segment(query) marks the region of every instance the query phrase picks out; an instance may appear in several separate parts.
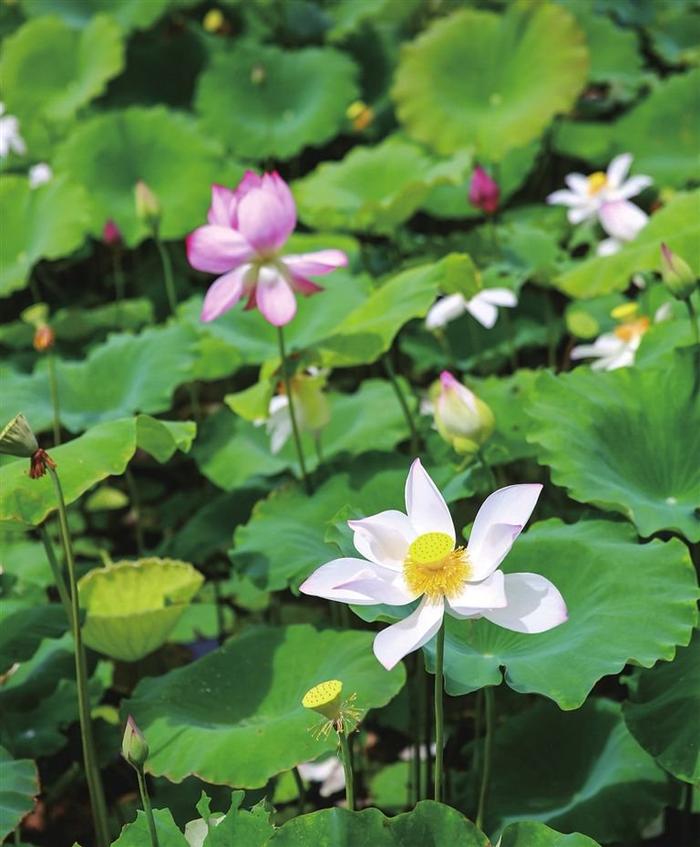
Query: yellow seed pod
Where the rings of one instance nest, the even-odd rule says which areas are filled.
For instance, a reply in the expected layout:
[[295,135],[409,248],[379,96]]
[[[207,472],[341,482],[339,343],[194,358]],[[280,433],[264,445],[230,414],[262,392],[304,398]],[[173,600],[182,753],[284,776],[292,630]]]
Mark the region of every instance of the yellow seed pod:
[[630,320],[636,316],[639,308],[637,302],[626,302],[619,305],[612,309],[610,316],[617,320],[624,321]]
[[307,691],[302,700],[302,704],[305,708],[313,710],[332,721],[337,720],[341,714],[341,698],[343,686],[342,682],[338,680],[330,680],[318,684]]

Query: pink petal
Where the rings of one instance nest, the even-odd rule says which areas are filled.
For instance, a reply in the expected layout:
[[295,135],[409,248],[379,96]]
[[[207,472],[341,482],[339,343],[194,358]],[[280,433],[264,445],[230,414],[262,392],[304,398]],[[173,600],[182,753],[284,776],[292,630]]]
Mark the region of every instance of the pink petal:
[[[334,560],[320,567],[305,580],[299,588],[302,593],[331,600],[359,605],[372,605],[383,601],[372,593],[368,593],[368,589],[376,588],[378,595],[390,589],[397,576],[396,572],[384,568],[362,559],[347,557]],[[363,581],[362,590],[354,590],[353,582]]]
[[263,175],[262,184],[265,189],[274,192],[291,223],[291,231],[296,225],[296,205],[292,194],[286,182],[275,172]]
[[248,264],[220,276],[209,288],[204,299],[201,315],[202,322],[210,322],[235,306],[244,293],[245,289],[245,278],[249,268]]
[[238,185],[235,191],[236,200],[239,201],[253,188],[260,188],[263,183],[262,177],[253,171],[247,170]]
[[491,494],[483,503],[476,516],[468,544],[468,550],[473,579],[482,580],[498,567],[529,518],[535,507],[543,486],[539,484],[525,484],[505,487]]
[[217,225],[227,227],[231,227],[235,213],[236,203],[235,192],[221,185],[215,184],[212,187],[212,199],[207,218],[210,225]]
[[632,241],[648,221],[648,216],[636,205],[626,200],[617,201],[603,204],[599,212],[600,221],[603,227],[610,236],[625,241]]
[[360,520],[349,520],[348,525],[354,533],[353,545],[362,556],[378,564],[395,569],[402,569],[410,543],[415,539],[415,533],[407,516],[396,510],[387,510]]
[[262,254],[280,249],[293,231],[296,224],[296,215],[289,190],[281,179],[265,175],[261,187],[248,190],[239,202],[237,212],[237,220],[238,228],[245,238]]
[[406,508],[411,525],[418,535],[431,532],[441,532],[455,539],[455,532],[453,522],[448,508],[443,497],[430,477],[424,469],[419,458],[415,459],[411,466],[405,485],[405,496]]
[[282,259],[284,264],[294,276],[300,276],[304,277],[311,276],[325,275],[340,267],[347,266],[348,262],[346,254],[339,250],[329,249],[309,253],[285,255]]
[[323,287],[316,284],[309,280],[302,277],[292,276],[289,282],[293,289],[306,296],[321,292],[325,290]]
[[296,313],[297,305],[293,290],[281,274],[276,269],[264,267],[260,269],[255,291],[256,303],[260,311],[269,323],[275,326],[283,326],[290,322]]
[[489,609],[505,607],[507,603],[504,585],[504,576],[502,571],[498,570],[481,582],[467,582],[458,596],[448,599],[448,613],[453,613],[453,617],[471,617],[485,609]]
[[536,633],[543,632],[564,623],[568,618],[566,603],[557,588],[547,579],[537,574],[529,573],[517,573],[505,575],[506,607],[483,612],[483,616],[495,624],[510,630],[523,633]]
[[374,641],[374,652],[376,657],[387,670],[391,670],[403,657],[425,645],[438,631],[443,620],[444,612],[444,602],[442,598],[436,601],[432,601],[425,596],[415,611],[406,618],[388,627],[377,634]]
[[214,273],[224,273],[249,260],[253,255],[253,251],[250,245],[241,234],[232,229],[218,225],[205,225],[197,229],[188,236],[186,240],[187,257],[190,265],[198,270]]

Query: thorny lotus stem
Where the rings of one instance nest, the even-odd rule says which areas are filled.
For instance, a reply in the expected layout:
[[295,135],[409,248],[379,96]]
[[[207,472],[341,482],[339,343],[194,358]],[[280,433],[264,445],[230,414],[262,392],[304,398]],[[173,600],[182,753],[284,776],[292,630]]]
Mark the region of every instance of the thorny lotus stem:
[[394,390],[411,434],[411,451],[412,455],[417,455],[419,444],[419,438],[414,419],[406,399],[399,383],[397,379],[396,374],[388,354],[383,359],[385,370]]
[[476,827],[482,828],[490,782],[494,724],[495,710],[495,698],[493,688],[489,686],[484,689],[485,713],[485,722],[486,728],[484,740],[483,766],[476,820]]
[[143,809],[147,820],[150,838],[152,847],[159,847],[159,843],[150,799],[148,792],[143,767],[135,768],[137,775],[140,796]]
[[61,602],[65,609],[68,621],[70,622],[72,618],[72,610],[69,596],[61,566],[57,560],[51,539],[45,525],[40,525],[39,530],[49,564],[51,568],[55,583]]
[[354,811],[355,806],[354,778],[349,740],[345,730],[342,730],[337,733],[338,737],[345,778],[346,803],[349,810]]
[[299,772],[298,767],[294,766],[292,770],[293,775],[297,789],[298,797],[297,801],[298,805],[298,814],[300,815],[304,814],[305,804],[305,789],[303,781]]
[[47,362],[50,392],[52,405],[52,419],[54,446],[60,445],[61,441],[59,401],[55,358],[53,353],[49,352],[47,356]]
[[177,306],[177,300],[174,282],[171,258],[157,231],[154,234],[154,238],[159,254],[162,266],[166,294],[171,312],[173,316],[176,314]]
[[304,457],[302,444],[295,411],[294,400],[291,388],[291,381],[287,357],[285,349],[283,327],[277,326],[279,348],[285,389],[288,401],[288,408],[292,426],[293,436],[302,477],[307,496],[312,493],[311,483],[307,473]]
[[434,689],[435,734],[434,801],[442,802],[443,785],[444,724],[443,707],[443,677],[445,626],[443,620],[437,635]]
[[101,847],[108,847],[110,840],[105,797],[96,756],[90,713],[90,706],[87,681],[87,667],[80,623],[80,615],[75,563],[69,530],[65,502],[60,481],[54,467],[47,465],[56,492],[61,539],[67,567],[71,612],[70,620],[74,645],[74,650],[79,716],[84,763],[90,798],[97,843]]

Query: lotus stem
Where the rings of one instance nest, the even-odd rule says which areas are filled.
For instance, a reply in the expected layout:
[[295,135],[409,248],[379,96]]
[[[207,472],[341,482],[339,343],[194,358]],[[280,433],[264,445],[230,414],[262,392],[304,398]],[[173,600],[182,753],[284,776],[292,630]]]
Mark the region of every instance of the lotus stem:
[[60,445],[61,441],[60,415],[58,390],[55,357],[52,352],[48,352],[47,359],[47,363],[50,393],[52,406],[52,421],[54,446]]
[[419,438],[414,419],[406,399],[399,383],[394,369],[388,354],[383,359],[385,370],[394,390],[411,434],[411,452],[413,456],[417,455],[419,446]]
[[51,568],[55,583],[61,602],[65,609],[68,621],[70,622],[72,618],[72,608],[62,569],[56,557],[51,539],[45,525],[40,525],[39,530],[49,564]]
[[284,339],[283,327],[277,326],[278,340],[285,389],[288,401],[288,406],[292,427],[294,441],[303,481],[307,495],[311,495],[312,491],[310,480],[307,473],[303,450],[296,414],[291,384],[291,379],[289,369],[289,364],[286,353]]
[[352,763],[350,745],[347,733],[343,730],[339,730],[338,735],[339,743],[345,778],[346,803],[349,810],[354,811],[355,807],[354,777]]
[[698,327],[698,317],[694,306],[689,296],[685,301],[689,315],[690,322],[695,345],[700,344],[700,331]]
[[476,819],[476,827],[482,829],[490,783],[495,711],[495,698],[493,689],[489,686],[484,689],[485,715],[485,726],[484,749],[482,775]]
[[297,789],[298,797],[297,804],[298,802],[298,814],[300,815],[304,814],[305,804],[305,789],[303,781],[299,772],[298,767],[294,766],[292,769],[292,773],[294,778]]
[[116,315],[117,323],[120,329],[124,329],[123,322],[123,301],[125,297],[125,283],[120,251],[113,248],[112,253],[113,273],[115,289],[115,296],[117,308]]
[[159,254],[162,266],[165,289],[170,310],[173,316],[176,314],[177,306],[177,301],[172,266],[172,262],[168,251],[165,245],[162,241],[157,231],[154,234],[154,238]]
[[444,735],[443,694],[445,626],[443,620],[437,635],[436,658],[434,688],[435,732],[434,796],[434,800],[441,803],[443,791],[443,769]]
[[487,460],[486,460],[484,451],[482,447],[480,447],[477,452],[478,457],[481,464],[488,476],[490,486],[494,491],[499,487],[493,470]]
[[143,768],[135,768],[137,775],[140,796],[143,809],[148,825],[150,838],[152,847],[159,847],[159,843],[150,798],[148,792]]

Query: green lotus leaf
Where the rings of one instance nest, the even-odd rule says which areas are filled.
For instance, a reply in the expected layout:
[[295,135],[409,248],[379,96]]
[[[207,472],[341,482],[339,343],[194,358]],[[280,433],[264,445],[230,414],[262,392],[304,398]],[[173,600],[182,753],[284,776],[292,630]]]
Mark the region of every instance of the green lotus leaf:
[[4,674],[15,662],[22,662],[32,657],[41,641],[46,638],[56,638],[67,630],[68,622],[64,608],[59,604],[45,605],[29,605],[27,601],[4,598],[0,611],[0,618],[2,622],[0,629],[0,674]]
[[537,820],[565,831],[579,831],[602,842],[621,841],[637,836],[661,811],[670,799],[670,786],[664,772],[631,736],[622,719],[620,704],[596,697],[574,712],[562,713],[553,704],[538,703],[529,710],[509,719],[497,730],[494,741],[493,772],[498,776],[492,781],[487,818],[489,832],[517,820]]
[[670,6],[665,9],[666,15],[657,14],[657,22],[646,29],[651,41],[651,46],[655,53],[663,59],[665,63],[673,65],[700,65],[700,22],[696,14],[686,14],[682,7],[677,7]]
[[170,4],[170,0],[118,0],[21,0],[22,9],[28,17],[32,18],[50,13],[59,17],[72,27],[84,27],[97,13],[105,13],[116,19],[124,31],[148,28],[163,14]]
[[324,680],[338,678],[344,683],[344,695],[356,694],[355,705],[363,712],[386,704],[402,687],[406,676],[402,667],[387,673],[377,662],[371,650],[372,633],[356,631],[318,631],[306,624],[280,628],[252,626],[195,663],[173,671],[162,677],[142,679],[124,708],[133,715],[148,740],[151,754],[146,766],[151,773],[179,782],[193,772],[208,782],[250,788],[262,787],[270,777],[335,748],[336,737],[315,738],[311,730],[319,724],[319,716],[301,706],[302,697],[310,687]]
[[[229,847],[234,844],[246,847],[263,847],[268,844],[268,840],[275,830],[271,820],[273,810],[266,797],[260,801],[249,811],[239,808],[244,796],[244,791],[233,791],[230,808],[224,817],[213,827],[209,828],[203,847]],[[205,820],[206,828],[210,814],[208,798],[203,797],[197,805],[197,809]],[[292,793],[290,800],[297,796],[297,790],[294,781],[290,779]],[[276,782],[276,789],[279,788],[280,782]],[[202,804],[206,798],[207,806]],[[279,795],[275,791],[275,799]],[[285,775],[291,777],[290,772]]]
[[70,120],[78,110],[104,91],[109,80],[120,72],[124,65],[124,49],[122,33],[118,23],[106,15],[95,15],[79,29],[72,29],[60,18],[48,16],[30,20],[5,40],[0,65],[0,76],[3,80],[3,99],[9,112],[17,116],[30,149],[36,133],[33,128],[37,123],[38,141],[46,132],[46,124],[60,126]]
[[[299,471],[295,449],[291,438],[278,454],[271,454],[270,437],[263,426],[257,426],[223,410],[208,420],[204,426],[201,440],[195,448],[194,457],[204,475],[221,488],[229,491],[239,487],[254,476],[270,476],[289,468]],[[393,389],[388,381],[364,380],[358,391],[353,394],[328,393],[331,418],[330,423],[322,431],[319,438],[324,461],[341,454],[358,455],[373,450],[391,450],[401,441],[409,437],[406,421]],[[310,434],[303,433],[302,442],[308,471],[313,471],[319,464],[314,440]],[[407,392],[408,386],[404,383],[403,390]],[[369,408],[373,414],[365,414]]]
[[[93,347],[81,361],[56,359],[55,366],[61,423],[71,432],[80,432],[92,425],[138,412],[160,413],[170,409],[174,390],[189,379],[193,366],[193,346],[197,338],[189,327],[173,323],[167,326],[152,327],[136,335],[128,333],[112,335],[104,344]],[[3,397],[8,410],[23,410],[36,433],[50,429],[53,418],[48,368],[45,361],[40,360],[32,375],[2,369]],[[140,425],[143,433],[152,432],[157,425],[144,423]]]
[[443,847],[448,844],[457,844],[461,847],[489,847],[489,839],[453,807],[425,800],[418,803],[412,811],[390,818],[385,817],[379,810],[371,808],[356,812],[341,808],[325,809],[298,817],[284,824],[268,842],[271,847],[316,847],[327,844],[336,847],[407,847],[414,844],[423,847]]
[[660,269],[660,242],[666,242],[670,249],[687,260],[696,272],[700,275],[700,255],[696,249],[700,236],[700,189],[686,193],[679,193],[662,209],[653,216],[647,225],[634,240],[625,244],[619,252],[607,257],[594,257],[579,263],[555,279],[556,286],[571,296],[587,298],[624,290],[635,273]]
[[337,0],[330,6],[324,8],[324,12],[332,19],[332,26],[325,36],[332,41],[341,41],[356,32],[369,22],[376,22],[382,24],[400,24],[415,14],[420,7],[422,0]]
[[203,128],[239,156],[256,159],[272,156],[287,160],[309,145],[319,146],[333,137],[345,122],[345,109],[358,96],[355,65],[347,56],[331,48],[308,48],[292,51],[257,43],[238,42],[230,52],[215,54],[210,65],[199,78],[195,104]]
[[[153,814],[159,847],[190,847],[189,843],[174,821],[170,809],[154,809]],[[144,812],[139,809],[135,820],[124,826],[117,840],[113,842],[112,847],[142,847],[150,842],[149,825]]]
[[640,744],[656,759],[658,763],[677,778],[695,785],[700,784],[700,631],[696,630],[689,646],[679,649],[673,662],[660,662],[649,670],[640,671],[632,686],[630,697],[623,705],[623,713],[628,728]]
[[138,446],[148,453],[160,463],[166,463],[176,451],[188,452],[196,435],[197,427],[195,423],[190,421],[166,421],[154,418],[147,415],[139,415],[136,420]]
[[503,377],[494,376],[483,379],[468,379],[468,385],[491,409],[496,419],[496,427],[494,433],[485,446],[485,453],[489,464],[499,464],[533,456],[536,452],[534,447],[525,439],[533,423],[525,412],[534,393],[535,382],[539,375],[537,371],[521,368],[514,373]]
[[[666,543],[656,541],[640,545],[632,526],[603,520],[580,521],[571,526],[554,519],[538,523],[518,539],[502,566],[505,573],[526,572],[540,573],[553,582],[562,593],[568,608],[568,621],[552,630],[536,635],[521,634],[502,629],[482,619],[466,624],[447,617],[445,665],[446,690],[455,696],[500,683],[503,666],[507,684],[517,692],[542,694],[567,710],[579,708],[600,677],[619,673],[630,660],[647,668],[660,659],[672,659],[676,647],[688,644],[697,616],[698,583],[685,545],[676,538]],[[432,644],[426,648],[431,663],[435,652]],[[653,609],[654,627],[648,626],[649,612]],[[576,662],[571,661],[572,650],[576,652]]]
[[24,177],[4,174],[0,184],[0,217],[3,221],[2,236],[0,240],[0,298],[27,286],[32,268],[40,259],[54,259],[69,255],[83,243],[89,229],[88,198],[81,186],[70,183],[67,179],[56,177],[51,182],[32,190]]
[[554,482],[567,488],[574,499],[623,514],[635,523],[641,535],[648,536],[662,529],[675,530],[694,542],[700,540],[700,517],[696,509],[700,499],[700,399],[693,389],[696,366],[692,350],[678,351],[668,367],[649,369],[624,368],[605,373],[597,373],[584,366],[569,374],[557,376],[545,372],[539,377],[529,411],[535,422],[527,439],[537,444],[539,462],[550,466]]
[[404,46],[392,93],[397,105],[398,117],[410,136],[433,147],[439,153],[448,155],[464,147],[473,149],[477,155],[499,162],[510,149],[520,147],[537,138],[557,113],[569,111],[586,80],[588,69],[588,54],[583,33],[572,16],[563,8],[547,2],[534,4],[511,4],[503,15],[468,8],[438,20],[414,41]]
[[148,228],[135,216],[134,185],[142,179],[158,197],[162,212],[160,234],[163,239],[178,239],[205,221],[213,183],[236,184],[242,175],[243,168],[224,156],[220,145],[202,133],[188,116],[170,111],[162,107],[132,107],[127,109],[94,116],[84,121],[58,149],[55,161],[56,173],[65,172],[87,189],[90,199],[91,219],[90,232],[99,237],[108,218],[116,222],[127,245],[134,246],[148,236]]
[[15,760],[4,748],[0,746],[0,769],[2,773],[2,786],[0,790],[0,839],[4,839],[8,835],[18,826],[21,821],[34,807],[34,798],[40,792],[38,773],[35,763],[30,760]]
[[559,833],[542,823],[530,821],[507,825],[501,837],[500,847],[601,847],[597,842],[585,835],[579,833],[565,834]]
[[87,611],[82,635],[88,646],[110,657],[127,661],[137,661],[162,646],[202,584],[203,576],[188,563],[167,559],[147,558],[134,561],[119,562],[88,572],[78,583],[81,607]]
[[464,183],[464,172],[469,163],[463,155],[449,162],[437,162],[419,146],[398,136],[391,136],[374,147],[355,146],[340,162],[324,162],[308,175],[292,185],[298,205],[299,217],[308,226],[318,228],[328,227],[368,232],[389,233],[415,213],[437,184]]

